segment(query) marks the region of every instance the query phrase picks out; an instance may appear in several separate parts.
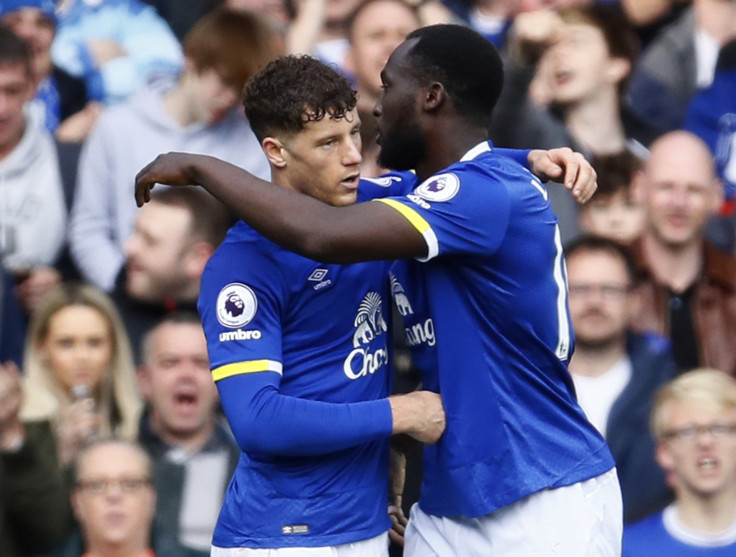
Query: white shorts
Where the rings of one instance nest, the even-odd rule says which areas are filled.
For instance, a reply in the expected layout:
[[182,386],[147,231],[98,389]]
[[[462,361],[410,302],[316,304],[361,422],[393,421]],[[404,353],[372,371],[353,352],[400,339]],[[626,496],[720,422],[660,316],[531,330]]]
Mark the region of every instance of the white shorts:
[[212,546],[210,556],[215,557],[388,557],[388,532],[370,539],[336,546],[322,547],[293,547],[273,549],[229,548],[223,548]]
[[615,468],[597,477],[569,486],[541,491],[488,515],[474,519],[459,517],[443,517],[426,514],[415,504],[412,508],[405,538],[404,557],[620,557],[623,520],[621,493]]

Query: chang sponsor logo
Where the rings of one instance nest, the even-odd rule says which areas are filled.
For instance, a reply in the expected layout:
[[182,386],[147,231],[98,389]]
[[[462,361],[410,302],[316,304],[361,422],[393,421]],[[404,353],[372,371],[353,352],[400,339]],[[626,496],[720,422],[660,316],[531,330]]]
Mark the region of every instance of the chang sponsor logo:
[[405,335],[407,346],[412,347],[418,346],[425,343],[429,346],[433,346],[436,344],[436,340],[433,322],[431,318],[427,318],[424,322],[419,322],[405,328]]
[[[415,323],[408,327],[405,326],[405,335],[407,346],[412,347],[418,346],[425,343],[429,346],[435,346],[436,340],[433,322],[431,318],[427,318],[425,321]],[[395,275],[390,274],[392,295],[395,304],[401,316],[406,318],[411,315],[414,315],[414,311],[403,287]],[[404,319],[404,324],[407,324],[408,319]]]
[[352,380],[372,374],[388,363],[388,353],[385,343],[380,348],[371,350],[371,341],[386,333],[388,327],[383,314],[383,303],[380,294],[373,292],[369,292],[359,306],[357,314],[354,322],[355,330],[353,334],[353,349],[344,361],[343,368],[345,375]]

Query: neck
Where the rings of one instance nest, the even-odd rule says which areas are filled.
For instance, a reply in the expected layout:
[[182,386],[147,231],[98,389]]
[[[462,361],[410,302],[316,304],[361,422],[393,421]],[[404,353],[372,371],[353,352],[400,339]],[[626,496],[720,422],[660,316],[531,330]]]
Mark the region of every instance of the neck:
[[736,2],[720,0],[701,0],[694,2],[694,8],[698,27],[722,46],[732,38],[736,37]]
[[658,283],[665,285],[675,292],[680,293],[688,289],[696,280],[701,271],[703,263],[703,248],[700,242],[692,242],[679,246],[669,246],[660,241],[647,231],[642,238],[642,247],[649,264],[651,272]]
[[730,488],[707,497],[683,490],[677,493],[677,502],[675,508],[679,519],[685,526],[701,532],[716,534],[724,531],[733,526],[736,521],[736,487]]
[[565,108],[565,123],[577,143],[587,151],[597,155],[615,154],[626,150],[626,138],[620,116],[618,96],[613,85],[593,98],[587,99]]
[[576,344],[574,354],[569,364],[569,368],[570,372],[580,376],[593,377],[600,377],[612,369],[614,365],[620,361],[626,354],[625,338],[623,336],[612,340],[604,344],[596,345],[583,342],[579,340]]
[[137,539],[133,540],[126,540],[125,542],[112,544],[104,540],[94,539],[87,540],[87,549],[86,553],[93,557],[143,557],[149,549],[149,545],[146,541],[149,537],[149,532],[137,532]]
[[418,164],[415,170],[420,182],[426,179],[460,160],[465,153],[480,142],[487,141],[489,137],[487,128],[480,126],[474,127],[463,121],[458,116],[426,131],[427,153],[423,160]]
[[154,432],[165,444],[171,447],[178,447],[189,453],[195,453],[202,449],[212,436],[214,432],[216,423],[213,415],[209,417],[204,425],[194,432],[183,434],[167,430],[156,417],[153,413],[151,416],[151,427]]
[[200,279],[192,279],[190,282],[183,286],[182,290],[174,295],[175,299],[179,302],[191,302],[196,303],[199,295],[200,289]]
[[184,127],[197,123],[197,119],[193,113],[189,106],[188,95],[184,85],[185,76],[182,78],[178,84],[163,96],[163,103],[164,109],[168,116],[178,124]]

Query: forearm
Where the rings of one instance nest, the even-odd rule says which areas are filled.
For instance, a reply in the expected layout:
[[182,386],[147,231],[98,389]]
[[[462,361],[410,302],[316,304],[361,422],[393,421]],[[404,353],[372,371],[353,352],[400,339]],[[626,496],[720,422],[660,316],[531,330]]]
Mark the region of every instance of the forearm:
[[237,215],[266,237],[289,250],[314,260],[325,262],[340,263],[421,256],[426,253],[426,246],[420,234],[413,229],[409,223],[394,210],[380,203],[363,203],[345,207],[333,207],[311,197],[259,179],[238,167],[212,157],[192,156],[185,173],[190,184],[199,184],[224,203]]
[[224,408],[237,442],[243,452],[287,456],[303,456],[329,453],[390,436],[393,430],[393,423],[390,405],[386,399],[351,403],[333,403],[304,399],[281,394],[274,385],[264,383],[256,378],[243,376],[221,380],[218,385]]

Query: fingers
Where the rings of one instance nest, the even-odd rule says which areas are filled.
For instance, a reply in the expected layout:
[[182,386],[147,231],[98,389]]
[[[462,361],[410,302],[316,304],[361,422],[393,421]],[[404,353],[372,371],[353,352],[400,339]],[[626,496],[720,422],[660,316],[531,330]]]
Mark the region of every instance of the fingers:
[[392,542],[403,547],[405,531],[408,520],[404,514],[400,506],[392,505],[388,509],[388,513],[392,523],[392,527],[389,531],[389,537]]
[[577,202],[582,204],[588,201],[593,195],[597,189],[597,175],[591,164],[579,153],[573,153],[571,162],[565,166],[565,176],[564,183],[565,187],[572,190],[573,196]]
[[151,195],[151,190],[154,184],[149,181],[148,174],[149,170],[154,163],[149,163],[136,175],[135,182],[135,195],[136,203],[139,208],[143,206],[146,202],[150,201]]

